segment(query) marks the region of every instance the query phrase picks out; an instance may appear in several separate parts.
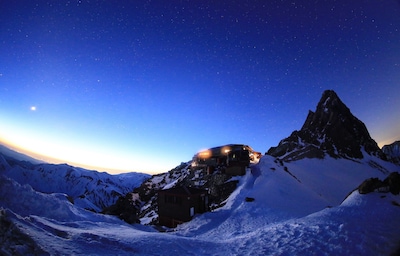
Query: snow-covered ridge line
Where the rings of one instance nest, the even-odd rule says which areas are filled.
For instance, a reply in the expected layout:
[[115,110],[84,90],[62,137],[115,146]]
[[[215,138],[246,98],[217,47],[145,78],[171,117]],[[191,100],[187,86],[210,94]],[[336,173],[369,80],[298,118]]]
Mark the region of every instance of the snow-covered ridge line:
[[0,174],[8,177],[23,185],[28,185],[38,192],[49,194],[54,193],[62,193],[67,195],[70,201],[82,208],[98,212],[102,211],[103,208],[115,203],[119,196],[124,195],[140,185],[146,179],[151,175],[140,173],[130,173],[115,175],[111,175],[104,172],[91,171],[65,164],[35,164],[25,161],[21,161],[0,152]]
[[[400,195],[373,193],[364,195],[354,192],[340,204],[347,194],[358,186],[365,177],[378,176],[384,178],[385,174],[368,163],[373,161],[390,172],[399,171],[400,167],[370,155],[365,159],[356,161],[330,158],[322,159],[304,159],[294,162],[282,162],[270,156],[263,156],[259,164],[254,166],[242,177],[238,177],[239,181],[238,189],[228,198],[225,205],[215,211],[196,216],[192,221],[181,225],[173,233],[160,233],[151,227],[137,224],[131,226],[115,217],[87,211],[74,202],[64,193],[44,193],[36,191],[30,184],[22,185],[4,174],[11,174],[6,170],[31,171],[39,168],[35,165],[31,169],[19,165],[14,162],[10,164],[0,154],[0,183],[4,189],[0,190],[0,208],[5,209],[0,212],[0,223],[6,224],[11,228],[1,233],[2,249],[5,254],[24,255],[35,251],[45,254],[81,255],[85,254],[108,255],[149,255],[160,254],[167,255],[186,254],[207,255],[261,255],[270,254],[281,255],[310,254],[361,255],[388,255],[398,250],[400,233]],[[187,164],[183,164],[171,172],[155,176],[145,182],[146,186],[162,188],[188,174]],[[60,172],[71,178],[81,171],[62,164]],[[81,176],[95,177],[83,171]],[[247,197],[254,198],[252,202],[245,201]]]

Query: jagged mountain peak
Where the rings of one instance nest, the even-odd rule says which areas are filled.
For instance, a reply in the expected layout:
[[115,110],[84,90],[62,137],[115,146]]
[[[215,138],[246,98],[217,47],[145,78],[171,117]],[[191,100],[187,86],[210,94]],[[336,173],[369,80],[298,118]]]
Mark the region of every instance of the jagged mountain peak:
[[315,112],[310,110],[306,120],[301,130],[307,130],[305,129],[311,130],[316,129],[325,128],[335,122],[334,118],[341,117],[339,118],[351,117],[353,116],[350,111],[350,110],[340,99],[334,91],[330,90],[325,90],[318,104]]
[[375,141],[371,137],[364,123],[354,116],[346,105],[341,100],[333,90],[324,91],[315,111],[310,110],[301,130],[295,131],[287,138],[281,141],[277,147],[273,147],[269,149],[268,154],[288,160],[297,160],[305,157],[312,158],[322,158],[327,154],[336,158],[363,158],[362,148],[369,154],[384,158],[384,154],[380,149]]

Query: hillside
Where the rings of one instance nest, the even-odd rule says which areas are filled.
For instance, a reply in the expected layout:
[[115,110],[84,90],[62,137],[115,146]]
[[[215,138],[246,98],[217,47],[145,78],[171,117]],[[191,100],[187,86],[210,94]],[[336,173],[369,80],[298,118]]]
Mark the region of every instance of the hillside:
[[[2,186],[0,220],[2,230],[0,238],[3,254],[24,255],[35,252],[39,255],[55,254],[138,255],[173,255],[177,253],[203,255],[263,255],[268,254],[283,255],[304,254],[389,255],[399,247],[400,238],[400,196],[391,194],[375,192],[361,196],[356,190],[346,198],[347,193],[356,188],[359,182],[356,174],[362,173],[366,176],[382,173],[366,162],[330,159],[320,160],[305,159],[292,165],[282,164],[271,156],[264,156],[258,165],[254,165],[243,177],[237,177],[238,187],[228,198],[225,205],[215,211],[196,216],[192,221],[181,225],[172,232],[160,233],[150,226],[130,225],[115,217],[87,211],[69,201],[64,194],[56,193],[47,194],[36,191],[28,185],[21,185],[3,175],[0,176]],[[351,169],[353,174],[342,184],[332,182],[332,177],[339,177],[345,171]],[[399,170],[398,166],[377,159],[377,162],[389,172]],[[252,197],[255,201],[247,202],[245,197]],[[332,164],[332,168],[320,168]],[[326,184],[331,184],[324,190]],[[352,187],[346,192],[347,187]]]
[[[310,110],[301,130],[293,132],[290,136],[280,141],[278,146],[270,148],[267,154],[275,158],[275,163],[265,169],[282,170],[288,173],[296,180],[303,185],[315,195],[319,195],[321,200],[327,205],[338,205],[347,194],[365,179],[372,177],[382,178],[391,172],[392,167],[387,167],[387,159],[391,157],[385,154],[371,137],[364,123],[352,114],[349,108],[345,105],[334,91],[326,89],[323,93],[315,111]],[[216,186],[220,187],[229,182],[232,183],[237,178],[219,174],[208,175],[204,172],[192,173],[188,162],[183,164],[167,173],[156,175],[149,179],[134,191],[126,195],[122,200],[122,211],[115,211],[120,215],[136,215],[141,224],[157,224],[158,220],[157,209],[157,190],[169,188],[176,186],[194,186],[208,190],[212,194]],[[214,195],[221,200],[211,201],[213,209],[220,207],[222,201],[227,198],[220,194]],[[259,173],[260,167],[253,166],[253,172]],[[123,206],[128,204],[135,207],[127,210]],[[309,173],[318,166],[320,170],[315,173]],[[304,163],[304,159],[310,159]]]

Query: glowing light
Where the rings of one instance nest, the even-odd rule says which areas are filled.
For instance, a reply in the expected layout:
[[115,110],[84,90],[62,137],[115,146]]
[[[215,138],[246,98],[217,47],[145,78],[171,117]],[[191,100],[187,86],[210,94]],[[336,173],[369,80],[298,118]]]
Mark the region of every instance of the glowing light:
[[212,153],[210,150],[206,150],[199,152],[198,155],[200,158],[207,158],[211,157]]
[[32,111],[36,111],[37,110],[36,106],[31,106],[30,109]]
[[226,155],[231,151],[231,147],[227,146],[226,146],[221,149],[221,153]]

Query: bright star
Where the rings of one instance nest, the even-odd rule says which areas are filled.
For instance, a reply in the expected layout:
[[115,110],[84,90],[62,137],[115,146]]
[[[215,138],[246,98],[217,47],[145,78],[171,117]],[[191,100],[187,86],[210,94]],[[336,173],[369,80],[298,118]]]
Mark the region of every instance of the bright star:
[[31,106],[30,109],[32,111],[36,111],[37,107],[36,109],[36,106]]

